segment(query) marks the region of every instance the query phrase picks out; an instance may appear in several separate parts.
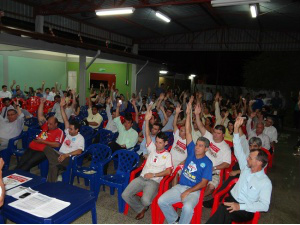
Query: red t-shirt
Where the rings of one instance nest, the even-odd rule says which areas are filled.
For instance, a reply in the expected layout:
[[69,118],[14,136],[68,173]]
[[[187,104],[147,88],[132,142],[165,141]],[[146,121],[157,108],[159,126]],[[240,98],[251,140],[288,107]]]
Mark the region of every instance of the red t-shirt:
[[[42,126],[42,131],[38,136],[40,139],[51,142],[57,142],[62,143],[64,139],[64,135],[63,131],[59,128],[53,130],[49,130],[47,122]],[[43,151],[46,146],[45,144],[41,144],[33,141],[29,144],[29,148],[33,150],[39,151]]]

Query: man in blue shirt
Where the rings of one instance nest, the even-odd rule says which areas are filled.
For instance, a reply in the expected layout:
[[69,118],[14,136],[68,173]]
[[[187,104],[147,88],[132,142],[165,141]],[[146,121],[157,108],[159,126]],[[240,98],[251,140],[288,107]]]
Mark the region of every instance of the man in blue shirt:
[[[159,198],[158,203],[168,223],[172,223],[189,224],[193,216],[195,206],[198,204],[200,195],[200,190],[206,187],[208,183],[212,178],[212,163],[205,153],[209,148],[210,143],[208,139],[203,137],[200,137],[195,145],[192,139],[191,130],[191,120],[190,116],[191,112],[191,103],[189,103],[186,112],[187,116],[186,121],[186,135],[187,147],[188,155],[185,161],[182,173],[179,184],[178,184],[171,189],[166,192]],[[181,215],[179,218],[177,213],[174,209],[172,205],[178,202],[182,202],[183,206]]]
[[264,168],[268,162],[268,156],[262,149],[251,149],[249,156],[244,153],[239,135],[239,130],[243,122],[243,117],[238,117],[234,126],[234,136],[233,140],[234,146],[234,152],[239,164],[241,172],[239,180],[231,191],[229,197],[226,198],[224,204],[220,205],[215,213],[207,222],[209,224],[228,224],[233,222],[231,221],[240,222],[244,222],[253,219],[255,211],[264,212],[268,211],[271,197],[272,188],[272,184],[269,178],[264,172]]

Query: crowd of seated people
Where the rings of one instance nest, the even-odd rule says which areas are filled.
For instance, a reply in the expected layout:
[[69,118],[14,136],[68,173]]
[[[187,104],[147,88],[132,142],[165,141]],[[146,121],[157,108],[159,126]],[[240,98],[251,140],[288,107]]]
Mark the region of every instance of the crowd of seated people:
[[[79,97],[74,90],[62,90],[57,83],[51,88],[45,88],[45,82],[35,91],[31,86],[27,92],[25,87],[23,92],[14,80],[10,92],[4,84],[0,95],[2,99],[0,121],[0,151],[6,149],[10,138],[16,137],[22,133],[25,119],[36,116],[41,130],[40,134],[32,140],[16,168],[28,171],[48,158],[49,164],[48,182],[56,182],[60,169],[68,166],[70,158],[75,155],[80,155],[85,149],[85,140],[79,131],[81,125],[90,126],[96,132],[100,129],[107,129],[118,136],[107,144],[113,152],[122,149],[134,149],[146,162],[140,176],[133,180],[123,192],[122,197],[137,214],[136,219],[141,220],[157,194],[160,183],[164,177],[173,173],[177,167],[181,167],[181,171],[175,177],[169,190],[158,199],[158,203],[168,223],[189,223],[193,216],[193,209],[198,203],[201,188],[206,188],[204,194],[208,199],[217,191],[225,187],[233,177],[239,177],[239,180],[224,203],[210,219],[209,223],[226,223],[234,221],[247,221],[251,219],[256,211],[267,211],[270,203],[272,184],[263,171],[268,162],[268,158],[262,148],[267,149],[271,154],[275,154],[275,148],[277,141],[277,133],[271,111],[273,102],[277,110],[279,102],[278,96],[265,108],[262,95],[253,96],[253,100],[248,96],[226,97],[219,92],[213,93],[208,89],[204,92],[165,88],[164,83],[152,91],[150,87],[144,95],[142,90],[131,95],[120,93],[114,85],[105,87],[102,83],[98,89],[92,87],[85,105],[79,106]],[[177,202],[182,202],[184,206],[180,217],[173,209],[171,205]],[[232,168],[228,181],[223,181],[222,172]],[[135,195],[141,191],[145,194],[139,200]],[[237,160],[236,166],[232,167],[232,159],[234,155]],[[33,111],[32,101],[38,104]],[[98,139],[94,138],[92,143],[99,143]],[[107,174],[106,166],[103,173]]]

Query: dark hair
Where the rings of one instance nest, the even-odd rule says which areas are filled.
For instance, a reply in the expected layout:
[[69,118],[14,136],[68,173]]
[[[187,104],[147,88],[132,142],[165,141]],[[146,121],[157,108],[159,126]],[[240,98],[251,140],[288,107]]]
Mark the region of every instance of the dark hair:
[[54,99],[61,98],[60,95],[55,95]]
[[79,122],[74,120],[72,121],[70,121],[70,125],[73,125],[75,129],[76,130],[80,130],[81,126]]
[[268,161],[268,156],[266,152],[265,152],[261,149],[253,149],[249,152],[255,152],[257,151],[258,153],[256,157],[257,160],[261,162],[262,162],[262,168],[263,168],[267,165]]
[[223,134],[225,134],[225,130],[226,131],[224,126],[222,125],[217,125],[214,129],[222,131]]
[[157,138],[163,139],[164,142],[168,141],[169,138],[168,137],[164,132],[159,132],[156,137]]
[[163,127],[161,123],[160,122],[156,122],[152,125],[154,126],[158,126],[159,128],[160,131]]
[[2,103],[5,103],[6,101],[10,101],[10,98],[3,98],[2,101]]
[[98,110],[99,109],[97,105],[92,105],[92,110],[94,108]]
[[45,91],[49,90],[50,92],[50,88],[46,88]]
[[132,114],[128,112],[126,114],[125,112],[124,118],[125,120],[130,122],[133,123],[133,121]]
[[166,109],[166,112],[168,110],[172,112],[173,113],[174,112],[174,108],[169,107],[169,108]]
[[2,89],[8,86],[6,85],[2,85]]
[[209,116],[205,118],[208,119],[210,122],[210,127],[213,127],[214,123],[213,122],[212,117]]

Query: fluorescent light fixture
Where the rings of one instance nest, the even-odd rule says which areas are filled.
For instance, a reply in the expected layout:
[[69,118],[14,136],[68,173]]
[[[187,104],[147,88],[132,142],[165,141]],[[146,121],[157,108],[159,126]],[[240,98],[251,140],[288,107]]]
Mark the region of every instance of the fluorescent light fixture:
[[160,70],[159,73],[162,74],[167,74],[169,72],[165,70]]
[[135,8],[131,7],[126,7],[124,8],[117,8],[103,9],[95,10],[97,16],[104,16],[117,15],[132,14],[134,12]]
[[191,74],[190,77],[196,77],[196,75],[195,74]]
[[172,20],[169,18],[169,17],[158,11],[157,10],[155,15],[162,20],[168,23]]
[[252,18],[256,18],[258,13],[258,12],[256,4],[252,4],[251,6],[250,4],[250,10]]
[[246,5],[253,4],[266,2],[270,2],[270,0],[212,0],[211,3],[211,4],[213,7],[230,6],[237,5],[241,5],[248,4]]

